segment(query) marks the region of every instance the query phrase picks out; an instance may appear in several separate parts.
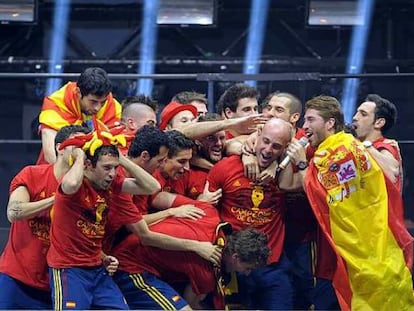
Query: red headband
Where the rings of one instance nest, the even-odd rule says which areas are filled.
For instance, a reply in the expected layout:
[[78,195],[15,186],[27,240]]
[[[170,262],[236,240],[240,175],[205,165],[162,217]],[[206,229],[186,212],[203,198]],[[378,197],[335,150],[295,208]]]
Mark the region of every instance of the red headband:
[[81,148],[85,151],[89,150],[90,155],[93,156],[97,148],[103,146],[116,145],[114,146],[120,145],[125,148],[127,141],[133,140],[133,136],[129,135],[123,135],[125,127],[123,126],[118,126],[111,129],[101,128],[104,126],[99,126],[94,117],[93,119],[93,123],[95,130],[88,134],[78,135],[72,138],[70,138],[61,143],[58,150],[61,150],[68,146],[73,146]]

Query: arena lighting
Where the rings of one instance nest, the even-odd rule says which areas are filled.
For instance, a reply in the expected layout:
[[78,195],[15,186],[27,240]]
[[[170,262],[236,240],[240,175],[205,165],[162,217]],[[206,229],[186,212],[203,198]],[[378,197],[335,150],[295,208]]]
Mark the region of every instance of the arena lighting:
[[363,25],[364,21],[364,13],[358,9],[358,0],[308,0],[307,5],[307,11],[306,22],[308,26],[346,26]]
[[[153,74],[155,66],[154,57],[156,52],[157,34],[157,25],[156,20],[159,7],[159,0],[145,0],[142,18],[142,30],[140,50],[140,62],[138,70],[139,74]],[[151,95],[153,84],[153,79],[140,79],[136,82],[138,82],[137,94],[144,94],[148,96]]]
[[[251,0],[252,8],[250,16],[250,21],[245,56],[243,72],[245,74],[255,74],[259,73],[260,68],[259,61],[261,57],[266,26],[269,4],[269,0]],[[256,87],[258,81],[247,81],[245,82],[251,86]]]
[[0,24],[32,24],[37,22],[37,0],[0,0]]
[[[349,49],[350,51],[347,64],[346,73],[351,74],[360,74],[363,67],[368,35],[369,33],[375,0],[360,0],[358,4],[358,9],[363,15],[363,19],[364,21],[362,25],[358,25],[353,28],[351,44]],[[355,112],[356,104],[358,97],[359,79],[356,78],[344,79],[342,98],[342,106],[346,123],[350,123]]]
[[216,22],[216,0],[160,0],[160,4],[157,19],[157,24],[162,25],[178,25],[183,27],[194,26],[215,26]]
[[[54,8],[54,14],[52,36],[50,46],[49,56],[50,62],[48,70],[49,73],[61,73],[63,70],[62,62],[65,54],[66,46],[66,38],[69,16],[70,5],[71,1],[69,0],[56,0]],[[55,91],[61,86],[62,80],[57,78],[47,79],[46,91],[46,95],[49,95]]]

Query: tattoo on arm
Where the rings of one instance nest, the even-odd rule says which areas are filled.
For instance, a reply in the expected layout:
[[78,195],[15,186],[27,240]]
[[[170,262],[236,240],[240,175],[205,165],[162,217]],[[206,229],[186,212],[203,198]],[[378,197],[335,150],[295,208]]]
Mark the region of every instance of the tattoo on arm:
[[9,216],[9,219],[18,219],[22,216],[23,212],[21,204],[24,203],[21,201],[11,201],[9,204],[8,212]]

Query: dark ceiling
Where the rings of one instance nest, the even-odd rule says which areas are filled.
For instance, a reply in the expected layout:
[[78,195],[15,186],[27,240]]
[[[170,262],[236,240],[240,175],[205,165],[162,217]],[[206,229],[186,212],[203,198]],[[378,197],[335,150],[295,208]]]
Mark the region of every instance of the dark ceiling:
[[[139,62],[139,52],[141,24],[142,1],[125,0],[121,1],[86,1],[72,1],[69,29],[67,36],[67,50],[64,63],[67,71],[76,71],[90,64],[101,64],[116,72],[134,72]],[[240,72],[243,65],[250,13],[250,0],[217,0],[217,22],[215,27],[197,27],[163,26],[158,28],[158,36],[156,62],[158,73],[186,72]],[[290,0],[272,0],[270,4],[261,62],[261,72],[297,71],[344,72],[352,29],[348,27],[335,27],[313,28],[306,26],[305,21],[307,8],[306,1]],[[414,34],[414,0],[380,0],[376,2],[365,58],[365,72],[411,72],[414,68],[414,47],[412,38]],[[54,1],[38,1],[38,22],[34,25],[0,25],[0,69],[15,71],[25,70],[33,64],[47,64],[54,8]]]

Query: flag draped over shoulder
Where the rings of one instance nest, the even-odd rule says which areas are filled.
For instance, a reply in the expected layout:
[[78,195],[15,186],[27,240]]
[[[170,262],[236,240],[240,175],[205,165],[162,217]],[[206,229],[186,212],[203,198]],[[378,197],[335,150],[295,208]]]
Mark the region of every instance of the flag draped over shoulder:
[[[77,92],[76,90],[77,86],[75,82],[69,82],[63,87],[44,99],[42,110],[39,117],[39,121],[41,125],[58,131],[61,128],[68,125],[82,125],[87,118],[88,117],[82,114]],[[113,97],[111,93],[109,93],[106,101],[99,111],[96,116],[97,121],[109,127],[119,124],[121,115],[121,106]]]
[[[305,187],[309,200],[323,232],[337,255],[337,267],[332,281],[342,310],[413,310],[414,300],[411,274],[408,266],[412,261],[412,238],[404,233],[396,219],[388,204],[395,198],[393,193],[388,194],[385,178],[380,168],[361,144],[350,135],[342,132],[329,136],[318,148],[305,178]],[[403,249],[407,252],[405,259]]]

